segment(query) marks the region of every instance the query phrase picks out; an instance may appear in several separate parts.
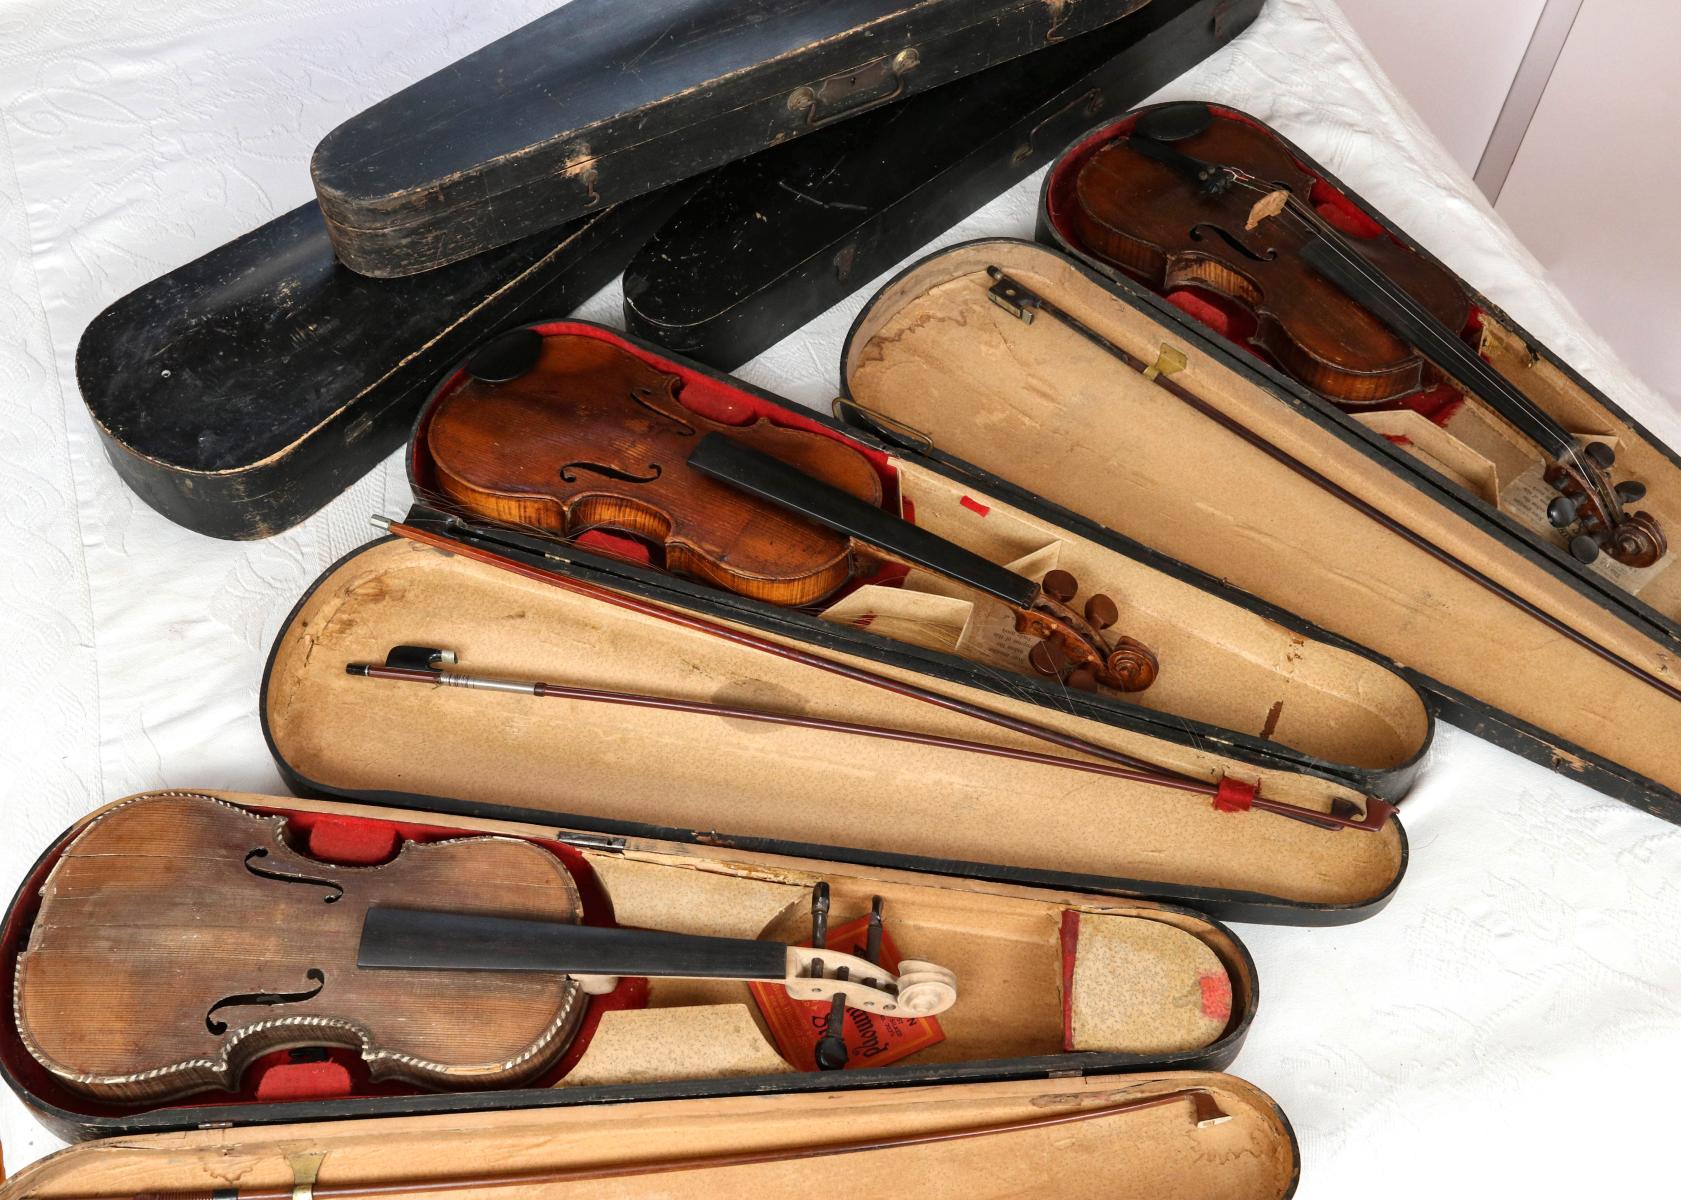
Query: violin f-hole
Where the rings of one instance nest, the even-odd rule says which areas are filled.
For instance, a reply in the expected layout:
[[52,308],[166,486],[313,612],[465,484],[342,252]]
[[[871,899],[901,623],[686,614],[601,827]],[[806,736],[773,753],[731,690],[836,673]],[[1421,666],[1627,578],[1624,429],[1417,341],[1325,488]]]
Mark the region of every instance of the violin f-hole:
[[1247,246],[1238,238],[1223,227],[1205,222],[1193,226],[1190,232],[1191,240],[1200,241],[1204,240],[1203,230],[1207,230],[1222,240],[1237,253],[1252,261],[1259,263],[1274,262],[1279,256],[1279,252],[1275,247],[1258,253]]
[[227,1032],[228,1026],[226,1022],[216,1020],[215,1015],[220,1009],[255,1005],[275,1006],[306,1001],[318,995],[325,986],[325,973],[317,968],[311,968],[306,971],[306,979],[315,984],[313,988],[293,993],[255,993],[230,995],[218,1001],[207,1010],[205,1020],[206,1028],[212,1035],[220,1036]]
[[327,890],[328,894],[323,897],[323,902],[331,904],[342,898],[345,888],[330,879],[284,872],[256,865],[256,860],[268,857],[269,850],[262,848],[252,849],[245,857],[244,865],[251,874],[263,878],[285,883],[296,883],[317,886]]
[[664,471],[659,464],[651,464],[647,473],[640,475],[604,464],[585,461],[575,461],[563,465],[559,470],[559,476],[564,482],[571,483],[579,482],[575,471],[585,471],[618,481],[633,483],[651,483],[659,479]]

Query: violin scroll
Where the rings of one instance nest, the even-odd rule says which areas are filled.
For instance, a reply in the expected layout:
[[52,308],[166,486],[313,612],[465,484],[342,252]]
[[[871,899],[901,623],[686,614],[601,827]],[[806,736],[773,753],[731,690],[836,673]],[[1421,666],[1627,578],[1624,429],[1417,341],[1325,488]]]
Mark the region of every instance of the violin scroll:
[[897,975],[864,958],[824,948],[790,946],[787,952],[787,971],[783,982],[791,996],[801,1000],[830,1002],[836,995],[843,996],[845,1006],[887,1016],[907,1018],[936,1016],[950,1008],[957,999],[956,976],[949,970],[927,961],[901,959]]
[[1657,521],[1646,512],[1624,513],[1622,504],[1638,502],[1646,494],[1644,485],[1630,479],[1609,487],[1608,474],[1616,459],[1611,446],[1596,441],[1549,467],[1544,478],[1559,494],[1546,509],[1549,523],[1562,530],[1573,526],[1578,530],[1568,543],[1571,555],[1585,564],[1594,562],[1603,551],[1620,564],[1639,569],[1656,564],[1667,552],[1667,540]]

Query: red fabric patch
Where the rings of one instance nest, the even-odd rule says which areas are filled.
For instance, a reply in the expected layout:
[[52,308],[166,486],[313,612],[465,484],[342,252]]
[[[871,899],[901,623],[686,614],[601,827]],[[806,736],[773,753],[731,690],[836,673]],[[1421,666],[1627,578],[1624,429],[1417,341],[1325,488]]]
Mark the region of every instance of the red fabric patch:
[[603,530],[590,530],[573,539],[576,545],[599,552],[605,556],[641,565],[649,565],[652,561],[652,553],[648,546],[634,538],[613,534]]
[[388,861],[396,851],[399,839],[396,830],[390,823],[335,815],[322,815],[309,830],[306,844],[307,852],[311,857],[334,864],[359,866],[374,865]]
[[1372,239],[1385,235],[1383,227],[1355,205],[1345,194],[1333,188],[1322,179],[1315,179],[1309,196],[1315,208],[1324,219],[1341,233],[1359,239]]
[[1074,1050],[1074,1039],[1072,1027],[1072,1003],[1073,981],[1079,934],[1080,914],[1077,910],[1067,909],[1062,914],[1060,930],[1062,993],[1062,1020],[1065,1050],[1070,1051]]
[[318,1062],[283,1063],[258,1072],[254,1064],[253,1073],[259,1075],[252,1099],[260,1103],[323,1099],[348,1096],[352,1089],[352,1074],[345,1065],[330,1059]]
[[1386,440],[1395,445],[1404,446],[1412,445],[1412,439],[1404,435],[1388,434],[1383,435]]
[[1213,806],[1216,810],[1224,812],[1242,812],[1250,810],[1258,793],[1258,785],[1248,783],[1225,776],[1220,780],[1217,791],[1213,799]]
[[961,506],[983,517],[987,516],[990,511],[990,507],[968,496],[963,496],[960,500]]
[[1230,1020],[1232,1005],[1232,995],[1230,979],[1223,973],[1211,973],[1202,974],[1199,978],[1202,1010],[1205,1016],[1224,1022]]

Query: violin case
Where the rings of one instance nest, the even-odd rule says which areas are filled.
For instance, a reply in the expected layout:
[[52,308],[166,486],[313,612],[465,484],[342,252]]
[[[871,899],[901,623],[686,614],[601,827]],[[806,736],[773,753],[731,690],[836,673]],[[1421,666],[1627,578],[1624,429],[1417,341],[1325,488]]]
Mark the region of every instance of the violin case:
[[[1137,115],[1093,131],[1058,157],[1042,186],[1039,245],[1011,239],[981,240],[939,251],[908,267],[869,300],[848,335],[842,384],[845,419],[887,442],[935,454],[957,477],[991,489],[1004,480],[1079,514],[1106,533],[1128,536],[1377,653],[1431,696],[1439,715],[1492,741],[1669,820],[1681,820],[1681,757],[1674,753],[1681,703],[1650,682],[1674,681],[1681,638],[1681,575],[1672,553],[1639,580],[1638,595],[1566,554],[1559,538],[1517,521],[1469,468],[1454,433],[1412,412],[1352,418],[1222,335],[1222,311],[1199,295],[1159,295],[1079,252],[1067,223],[1074,171],[1096,147],[1128,128]],[[1573,431],[1615,442],[1621,464],[1652,487],[1644,504],[1671,530],[1681,530],[1681,461],[1496,306],[1464,284],[1480,316],[1480,353]],[[1359,236],[1389,236],[1424,251],[1294,146],[1292,154],[1321,181],[1314,202]],[[1046,315],[1034,319],[999,303],[988,268],[997,268],[1115,343],[1132,360],[1125,364]],[[1303,467],[1343,490],[1345,500],[1308,479]],[[1219,119],[1253,120],[1232,110],[1215,108]]]
[[[172,1132],[159,1146],[207,1145],[188,1132],[359,1118],[351,1127],[372,1134],[369,1118],[413,1118],[413,1128],[570,1129],[579,1123],[613,1127],[627,1109],[675,1122],[720,1113],[762,1114],[752,1120],[853,1105],[863,1095],[932,1098],[1014,1096],[1030,1106],[1090,1103],[1103,1096],[1159,1086],[1164,1073],[1218,1071],[1238,1052],[1254,1014],[1259,989],[1249,952],[1224,925],[1179,906],[845,863],[705,842],[607,836],[561,825],[534,805],[517,821],[481,814],[437,815],[390,807],[228,793],[171,791],[130,796],[82,819],[52,844],[25,879],[6,913],[0,964],[6,994],[18,997],[0,1022],[0,1074],[39,1118],[67,1140]],[[174,1100],[123,1104],[75,1091],[43,1066],[27,1036],[47,1007],[36,992],[26,1020],[18,954],[35,949],[43,891],[60,906],[94,900],[89,867],[64,884],[55,873],[78,835],[97,822],[148,805],[147,826],[181,829],[180,855],[212,854],[191,839],[205,805],[222,805],[252,816],[253,860],[274,836],[259,818],[279,818],[287,845],[320,866],[305,879],[282,858],[269,871],[251,867],[246,893],[226,893],[228,907],[246,912],[267,890],[313,885],[357,887],[355,872],[375,871],[420,846],[487,834],[530,842],[559,858],[578,885],[585,924],[809,945],[815,883],[829,884],[831,945],[881,897],[885,946],[894,956],[928,958],[956,973],[957,1002],[922,1028],[875,1029],[879,1041],[904,1052],[873,1064],[879,1043],[861,1040],[844,1070],[793,1068],[748,985],[734,980],[620,978],[607,993],[590,997],[579,1031],[560,1059],[524,1086],[430,1091],[372,1076],[356,1050],[334,1044],[273,1048],[250,1063],[236,1092],[210,1091]],[[154,1002],[207,1009],[240,1026],[239,1004],[281,1003],[255,1013],[283,1015],[297,984],[282,964],[266,974],[233,955],[227,975],[210,980],[186,961],[160,968],[181,981]],[[1234,1087],[1256,1111],[1280,1161],[1294,1159],[1286,1125],[1270,1104],[1242,1084],[1204,1075],[1214,1087]],[[112,959],[112,1003],[150,967]],[[118,863],[108,887],[144,890],[130,867]],[[60,1020],[110,1021],[56,998]],[[414,899],[435,909],[452,905],[439,886]],[[322,949],[327,985],[341,965]],[[259,1143],[291,1136],[278,1129],[254,1135]],[[223,928],[204,912],[202,932]]]
[[610,0],[574,0],[349,119],[322,138],[311,163],[317,196],[340,261],[360,273],[388,278],[429,270],[659,188],[877,107],[1100,28],[1143,6],[1146,0],[737,0],[677,0],[639,5]]
[[[440,812],[554,820],[609,837],[648,837],[1001,882],[1165,899],[1230,919],[1297,924],[1346,924],[1378,911],[1405,871],[1406,839],[1386,807],[1405,793],[1427,752],[1434,724],[1420,694],[1388,666],[1295,618],[1015,488],[985,486],[925,457],[604,327],[564,320],[532,327],[545,334],[603,339],[680,378],[680,401],[698,413],[773,423],[851,442],[888,478],[916,524],[998,562],[1056,563],[1122,606],[1117,632],[1140,638],[1161,656],[1161,677],[1146,691],[1125,696],[1078,691],[994,650],[989,633],[1003,606],[900,586],[856,590],[825,616],[764,603],[650,568],[627,539],[522,540],[454,513],[433,485],[424,410],[410,449],[411,484],[421,500],[406,520],[442,539],[441,549],[403,538],[376,540],[331,566],[300,600],[274,640],[260,698],[267,739],[288,785],[300,793]],[[462,670],[874,726],[1041,751],[1045,743],[990,719],[1025,720],[1194,777],[1321,813],[1365,815],[1374,829],[1336,828],[1163,787],[943,746],[874,740],[827,728],[771,727],[713,714],[378,682],[346,674],[349,663],[378,663],[400,644],[452,650]],[[717,634],[719,625],[876,675],[862,681]],[[689,624],[568,590],[596,587]],[[935,692],[940,703],[883,689],[883,677]],[[460,369],[440,384],[439,397],[466,380]]]
[[[625,306],[632,327],[725,367],[751,358],[802,322],[890,268],[953,220],[1038,166],[1069,137],[1099,117],[1117,113],[1206,57],[1247,26],[1262,0],[1154,0],[1092,32],[762,151],[708,187],[709,174],[640,194],[441,268],[393,280],[362,275],[338,260],[319,204],[302,206],[118,299],[89,323],[76,350],[81,394],[118,476],[156,511],[197,533],[236,539],[271,537],[311,515],[402,443],[436,377],[480,341],[521,323],[571,312],[628,267],[625,284],[643,303]],[[719,217],[751,203],[761,218],[734,225],[729,247],[718,242]],[[939,156],[929,154],[928,128],[939,128]],[[696,186],[704,189],[693,204],[677,209]],[[758,53],[756,42],[730,52]]]
[[[629,332],[720,369],[733,370],[897,264],[1040,166],[1093,123],[1116,117],[1244,31],[1260,11],[1261,0],[1151,0],[1146,6],[1100,29],[917,97],[851,118],[825,133],[779,145],[711,172],[631,259],[624,274],[624,326]],[[778,236],[753,236],[762,226]]]

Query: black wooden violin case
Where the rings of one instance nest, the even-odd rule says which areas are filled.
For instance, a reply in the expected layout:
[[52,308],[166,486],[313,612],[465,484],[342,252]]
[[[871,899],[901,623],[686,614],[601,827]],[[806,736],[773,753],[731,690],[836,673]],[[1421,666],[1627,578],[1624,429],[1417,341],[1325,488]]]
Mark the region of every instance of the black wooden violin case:
[[851,118],[828,131],[780,145],[711,172],[626,265],[624,279],[624,322],[628,331],[712,366],[731,371],[900,262],[1020,179],[1041,167],[1096,121],[1120,114],[1243,31],[1260,11],[1260,0],[1152,0],[1143,8],[1096,31],[915,98]]
[[[897,443],[931,446],[956,475],[990,487],[1005,479],[1381,653],[1434,698],[1439,714],[1479,735],[1671,820],[1681,820],[1681,758],[1673,752],[1681,705],[1671,691],[1681,633],[1681,576],[1672,554],[1634,579],[1638,594],[1574,560],[1544,520],[1521,524],[1466,464],[1466,405],[1444,427],[1413,411],[1352,418],[1217,333],[1230,316],[1202,294],[1159,296],[1074,251],[1067,220],[1072,174],[1094,149],[1130,126],[1124,122],[1096,130],[1061,156],[1046,177],[1041,204],[1041,246],[1007,239],[975,242],[930,255],[881,288],[848,335],[843,382],[847,418]],[[1681,472],[1674,454],[1467,284],[1478,314],[1480,353],[1571,430],[1615,443],[1620,468],[1651,486],[1643,505],[1672,530],[1681,528]],[[1297,159],[1321,181],[1314,199],[1356,235],[1407,238],[1294,147]],[[1049,316],[1026,322],[997,296],[993,267],[1111,340],[1130,361],[1122,361]],[[1345,494],[1336,496],[1302,473],[1305,466]],[[1217,119],[1251,120],[1219,108]]]
[[[633,327],[724,367],[744,361],[892,266],[946,226],[1032,170],[1092,120],[1123,111],[1236,36],[1251,20],[1261,0],[1154,0],[1135,11],[964,80],[879,107],[880,97],[729,169],[659,188],[650,173],[627,199],[440,268],[400,278],[372,278],[338,261],[320,205],[311,202],[120,298],[91,322],[76,351],[78,384],[115,470],[147,503],[180,525],[219,538],[258,538],[280,532],[315,512],[402,442],[437,375],[481,340],[508,326],[569,312],[613,279],[646,242],[625,280],[642,307],[626,306]],[[565,64],[576,3],[517,34]],[[493,46],[459,65],[451,76],[462,97],[484,97],[475,73],[497,61]],[[618,52],[631,60],[665,43],[658,28]],[[810,62],[815,78],[850,61],[821,51]],[[751,64],[761,47],[724,38],[717,44]],[[680,0],[659,10],[710,11],[713,0]],[[719,218],[748,206],[758,215],[750,223]],[[775,142],[782,131],[765,128],[754,135]]]
[[1091,33],[1145,5],[1146,0],[701,0],[631,6],[612,0],[573,1],[351,118],[323,138],[311,161],[317,196],[340,260],[360,273],[387,278],[421,272],[509,242],[815,131],[888,102],[909,97],[1039,49]]

